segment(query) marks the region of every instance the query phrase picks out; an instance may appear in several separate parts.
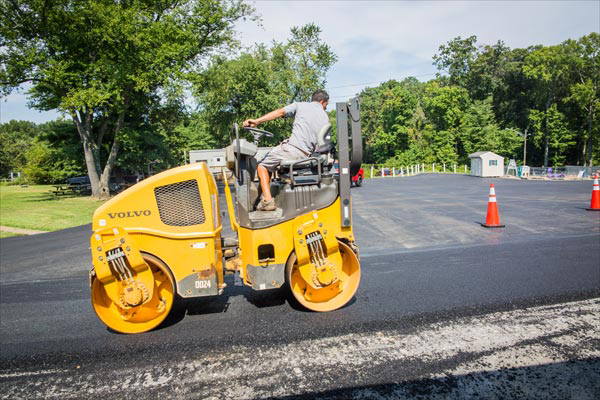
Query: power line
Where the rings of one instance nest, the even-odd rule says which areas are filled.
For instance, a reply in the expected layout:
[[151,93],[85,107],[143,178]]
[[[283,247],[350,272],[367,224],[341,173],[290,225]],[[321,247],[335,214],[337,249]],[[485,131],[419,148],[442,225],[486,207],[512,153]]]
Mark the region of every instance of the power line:
[[[324,89],[329,90],[342,88],[359,86],[364,85],[373,84],[382,82],[381,79],[380,81],[376,81],[360,83],[355,84],[345,85],[333,87],[327,87]],[[427,73],[429,74],[414,75],[404,76],[403,79],[409,77],[414,77],[416,78],[434,75],[437,73]],[[392,77],[390,80],[393,79]]]

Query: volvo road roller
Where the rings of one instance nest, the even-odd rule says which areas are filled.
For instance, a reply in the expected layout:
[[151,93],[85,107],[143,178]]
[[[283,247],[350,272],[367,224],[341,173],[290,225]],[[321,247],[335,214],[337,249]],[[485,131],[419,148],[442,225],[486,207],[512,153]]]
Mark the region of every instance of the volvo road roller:
[[[149,331],[163,322],[171,310],[175,301],[222,294],[226,286],[224,275],[228,273],[238,274],[244,284],[255,290],[268,290],[286,286],[295,299],[307,309],[321,312],[335,310],[347,304],[356,293],[360,279],[359,254],[352,228],[351,177],[359,171],[362,157],[362,145],[358,100],[337,104],[337,155],[333,154],[330,125],[324,126],[318,137],[319,146],[308,158],[282,163],[272,180],[271,189],[277,207],[276,211],[253,211],[261,196],[255,179],[257,144],[260,138],[271,133],[253,128],[243,128],[255,138],[252,142],[240,137],[237,125],[232,128],[232,143],[226,150],[226,162],[233,175],[228,180],[225,168],[221,173],[233,237],[223,238],[218,188],[212,173],[204,162],[173,168],[142,181],[116,196],[94,211],[91,241],[93,267],[90,273],[91,296],[94,309],[101,321],[113,330],[124,333],[139,333]],[[338,174],[332,167],[335,155],[339,161]],[[229,185],[234,185],[234,196]]]

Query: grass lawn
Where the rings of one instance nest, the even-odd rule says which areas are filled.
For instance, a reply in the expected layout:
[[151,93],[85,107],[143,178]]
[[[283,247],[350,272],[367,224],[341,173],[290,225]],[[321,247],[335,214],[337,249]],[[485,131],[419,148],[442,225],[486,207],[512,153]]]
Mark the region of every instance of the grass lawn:
[[15,236],[22,236],[22,235],[9,232],[0,231],[0,238],[3,238]]
[[92,200],[89,196],[55,196],[48,191],[55,189],[50,185],[35,185],[23,188],[19,186],[0,186],[0,225],[4,226],[46,231],[53,231],[86,224],[91,222],[93,211],[105,201]]

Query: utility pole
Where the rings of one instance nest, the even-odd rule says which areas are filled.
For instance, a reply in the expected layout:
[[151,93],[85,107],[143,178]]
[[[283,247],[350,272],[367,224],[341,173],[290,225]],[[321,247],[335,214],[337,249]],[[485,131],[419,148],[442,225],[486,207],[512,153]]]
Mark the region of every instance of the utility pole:
[[528,127],[527,127],[524,134],[524,167],[526,164],[526,151],[527,137],[527,133]]
[[520,136],[524,138],[524,155],[523,166],[526,166],[526,152],[527,136],[528,126],[525,130],[525,133],[523,133],[517,130],[511,128],[507,128],[507,130],[510,130],[516,133]]

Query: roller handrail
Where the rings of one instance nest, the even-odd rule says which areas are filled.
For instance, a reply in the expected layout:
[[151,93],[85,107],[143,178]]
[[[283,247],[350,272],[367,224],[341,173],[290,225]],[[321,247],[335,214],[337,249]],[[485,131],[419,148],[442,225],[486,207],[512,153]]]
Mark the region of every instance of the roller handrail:
[[235,174],[238,184],[240,183],[239,168],[239,161],[241,157],[241,153],[239,135],[239,128],[236,122],[233,124],[233,128],[235,131],[236,142],[235,146],[236,148],[235,150],[236,154],[234,164],[235,162]]
[[[303,184],[297,184],[295,181],[293,173],[294,171],[294,165],[306,162],[311,160],[315,160],[317,163],[318,175],[318,179],[317,184],[320,184],[322,172],[321,171],[321,163],[320,158],[316,157],[311,157],[303,159],[294,162],[290,164],[290,177],[292,186],[300,186]],[[313,185],[313,182],[309,183]]]

